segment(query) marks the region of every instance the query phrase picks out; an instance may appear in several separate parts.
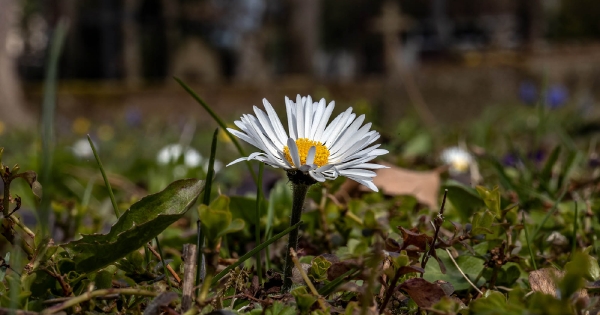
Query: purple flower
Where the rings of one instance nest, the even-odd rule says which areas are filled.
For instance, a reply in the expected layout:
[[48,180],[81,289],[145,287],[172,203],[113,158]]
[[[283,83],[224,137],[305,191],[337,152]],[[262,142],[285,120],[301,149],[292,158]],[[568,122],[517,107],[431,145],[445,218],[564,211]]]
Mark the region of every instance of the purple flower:
[[563,106],[567,101],[569,97],[567,89],[563,86],[558,84],[550,87],[546,92],[546,106],[551,109],[555,109]]
[[538,98],[538,91],[536,86],[533,82],[529,81],[524,81],[520,83],[519,92],[519,96],[521,100],[522,101],[526,104],[529,105],[533,105],[537,102]]
[[142,120],[142,114],[140,110],[136,107],[131,107],[126,110],[125,117],[125,119],[127,123],[130,127],[137,127],[141,124]]

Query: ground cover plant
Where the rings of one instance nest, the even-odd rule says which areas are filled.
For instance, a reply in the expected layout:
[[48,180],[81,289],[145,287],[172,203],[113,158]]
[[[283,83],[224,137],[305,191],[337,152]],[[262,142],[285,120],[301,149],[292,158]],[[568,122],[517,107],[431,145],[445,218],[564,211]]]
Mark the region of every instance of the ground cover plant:
[[[92,122],[79,119],[72,126],[77,138],[59,135],[54,146],[49,133],[6,132],[0,144],[1,207],[0,244],[0,313],[35,314],[238,314],[595,314],[600,312],[598,251],[600,167],[593,116],[581,108],[534,95],[533,104],[490,109],[466,128],[425,128],[410,113],[394,127],[381,127],[365,105],[366,117],[347,109],[353,104],[338,104],[339,115],[323,103],[297,98],[295,104],[287,103],[288,129],[277,123],[284,117],[265,104],[266,113],[258,110],[235,124],[218,116],[188,85],[176,80],[213,119],[215,130],[196,130],[192,122],[177,130],[170,125],[137,125],[129,121],[92,127]],[[51,99],[43,118],[43,131],[53,131]],[[141,136],[161,139],[150,143],[140,143]],[[252,152],[239,139],[252,144],[259,151]]]
[[[310,183],[305,201],[294,205],[294,172],[304,170],[294,165],[311,164],[317,150],[307,147],[304,153],[292,147],[276,166],[290,169],[278,173],[258,162],[221,167],[218,160],[231,155],[249,156],[234,135],[220,130],[179,147],[155,148],[156,157],[137,156],[135,163],[123,164],[108,151],[127,139],[85,139],[85,155],[74,149],[56,152],[52,170],[53,184],[39,184],[35,161],[28,155],[37,149],[21,145],[31,134],[13,134],[3,144],[1,172],[3,183],[2,218],[1,312],[17,309],[25,313],[215,314],[226,313],[280,314],[311,313],[378,314],[593,314],[598,312],[598,210],[597,206],[598,162],[594,137],[588,130],[594,126],[572,108],[547,109],[542,102],[535,107],[515,107],[516,114],[488,113],[460,134],[450,130],[427,130],[410,118],[401,121],[395,131],[382,131],[383,156],[366,166],[378,172],[357,172],[371,180],[374,189],[362,189],[351,180],[331,175],[324,181],[301,177]],[[30,213],[47,196],[52,196],[51,210],[55,221],[53,234]],[[215,119],[215,126],[228,127],[185,83],[180,82]],[[243,186],[244,178],[253,186],[240,196],[233,187]],[[289,232],[298,232],[297,247],[286,242]],[[209,147],[202,153],[188,154],[194,145]],[[267,174],[276,174],[276,179],[266,186]],[[290,214],[303,209],[290,226]],[[24,153],[11,153],[11,147],[25,148]],[[285,282],[286,265],[293,271]],[[352,129],[359,132],[363,119]],[[294,151],[303,161],[295,161]],[[367,135],[370,125],[360,133]]]

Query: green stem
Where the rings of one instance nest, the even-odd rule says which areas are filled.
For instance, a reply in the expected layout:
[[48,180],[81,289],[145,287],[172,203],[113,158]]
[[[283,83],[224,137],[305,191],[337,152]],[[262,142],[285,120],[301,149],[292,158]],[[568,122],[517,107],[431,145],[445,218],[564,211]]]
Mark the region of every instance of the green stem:
[[[290,290],[292,285],[292,271],[294,266],[290,252],[290,248],[296,250],[297,246],[299,231],[299,226],[290,232],[288,241],[288,245],[285,249],[285,261],[283,285],[282,289],[285,293]],[[293,183],[293,197],[292,212],[290,222],[290,227],[300,221],[304,203],[308,190],[310,186],[302,183]]]
[[158,238],[159,237],[155,237],[156,245],[157,245],[157,249],[160,255],[161,262],[163,266],[163,270],[165,277],[166,277],[169,288],[172,288],[172,285],[170,279],[169,274],[167,270],[167,266],[164,259],[164,255],[160,246],[160,244]]
[[98,155],[95,147],[89,134],[88,133],[87,137],[100,170],[104,181],[109,194],[110,199],[113,207],[114,212],[117,218],[121,217],[120,216],[120,213],[110,184],[104,169],[101,161]]
[[[203,249],[205,240],[204,233],[201,226],[201,218],[198,218],[197,223],[197,252],[196,263],[197,263],[195,283],[197,288],[200,284],[200,280],[204,280],[205,267],[204,247]],[[202,204],[207,205],[210,203],[210,196],[212,188],[212,183],[214,175],[214,163],[216,156],[216,151],[219,128],[216,128],[213,135],[211,147],[211,152],[209,160],[209,165],[206,178],[206,182],[204,192],[203,200]],[[196,291],[196,295],[198,295],[199,287]]]
[[[10,201],[9,197],[10,191],[10,179],[6,181],[4,181],[3,190],[3,216],[6,220],[9,215],[10,211],[9,206],[10,208]],[[0,165],[1,168],[3,166],[1,165]]]
[[[258,181],[256,199],[256,211],[255,220],[256,218],[255,230],[256,244],[258,245],[261,239],[260,226],[260,214],[262,198],[261,199],[262,193],[262,181],[263,175],[264,165],[265,164],[261,163],[259,164]],[[259,283],[263,284],[262,283],[262,267],[261,254],[262,253],[258,252],[255,257],[256,263],[256,271],[258,275]]]
[[112,288],[114,289],[105,289],[88,292],[81,295],[73,298],[63,303],[53,306],[42,311],[41,314],[53,314],[63,310],[74,306],[78,304],[93,299],[91,298],[114,294],[127,295],[134,295],[141,296],[154,297],[158,295],[156,292],[132,288],[126,288],[118,289]]
[[[206,102],[201,98],[186,84],[180,79],[176,77],[173,78],[202,106],[224,131],[232,142],[238,151],[242,156],[247,156],[242,148],[240,144],[234,136],[227,130],[227,126],[224,122],[210,107]],[[258,186],[258,178],[256,174],[249,161],[245,161],[246,164],[249,170],[254,181]]]
[[237,267],[260,251],[287,234],[291,231],[298,228],[303,222],[301,221],[291,226],[285,230],[269,239],[241,257],[234,263],[227,267],[222,271],[217,274],[213,279],[211,285],[213,285],[226,275],[229,271]]

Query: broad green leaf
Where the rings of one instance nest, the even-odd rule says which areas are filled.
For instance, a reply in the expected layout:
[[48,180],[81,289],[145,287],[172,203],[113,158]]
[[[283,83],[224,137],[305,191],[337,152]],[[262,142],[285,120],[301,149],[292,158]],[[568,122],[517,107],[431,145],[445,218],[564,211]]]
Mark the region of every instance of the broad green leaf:
[[322,256],[318,256],[313,259],[311,263],[311,266],[309,270],[309,276],[313,278],[315,281],[319,281],[319,282],[323,281],[327,279],[327,271],[332,264],[332,263],[323,257]]
[[317,297],[307,292],[307,291],[306,287],[302,286],[291,291],[291,293],[294,297],[296,301],[299,311],[304,314],[308,313],[310,310],[312,305],[317,301]]
[[548,158],[541,172],[540,177],[540,182],[544,183],[545,182],[549,181],[552,175],[552,170],[558,159],[560,155],[561,151],[561,146],[556,146]]
[[[231,196],[230,201],[229,208],[233,217],[242,219],[250,224],[255,224],[261,220],[256,218],[256,199],[252,198],[237,196]],[[261,218],[266,212],[266,203],[263,202],[260,211]]]
[[[465,279],[448,256],[447,252],[442,250],[437,250],[436,253],[446,267],[446,272],[444,275],[440,270],[440,268],[435,260],[431,259],[425,268],[424,279],[430,282],[434,282],[437,280],[443,280],[451,283],[456,291],[466,290],[471,286]],[[463,272],[469,277],[471,281],[474,281],[477,276],[484,268],[484,261],[473,256],[463,255],[456,258],[455,259]],[[485,279],[480,279],[480,285]]]
[[597,281],[600,277],[600,270],[598,264],[597,259],[585,253],[579,251],[574,253],[571,259],[565,266],[565,275],[559,285],[562,294],[563,294],[562,298],[567,299],[574,293],[583,287],[585,283],[584,279],[590,281]]
[[521,314],[523,308],[513,305],[509,305],[506,301],[506,297],[501,293],[497,291],[492,291],[490,290],[485,293],[484,297],[475,300],[471,302],[469,306],[470,314],[475,314],[479,315],[488,314]]
[[165,229],[180,218],[195,202],[203,188],[203,181],[195,179],[187,179],[173,182],[161,192],[144,197],[125,212],[113,226],[108,234],[101,234],[83,235],[82,239],[63,245],[71,254],[76,265],[76,270],[80,272],[92,272],[116,261],[131,252],[141,247],[158,235]]
[[495,189],[489,190],[482,186],[477,186],[476,189],[479,194],[483,200],[486,206],[495,216],[499,216],[501,213],[501,197],[500,192],[498,187],[493,188]]
[[493,234],[492,227],[494,218],[494,214],[490,211],[486,209],[486,210],[475,213],[472,220],[472,226],[471,235],[475,236],[481,234]]
[[444,185],[443,189],[448,189],[447,197],[454,207],[459,213],[461,217],[466,222],[476,210],[484,206],[484,202],[478,194],[476,190],[470,187],[464,185],[456,181],[452,180],[448,180]]

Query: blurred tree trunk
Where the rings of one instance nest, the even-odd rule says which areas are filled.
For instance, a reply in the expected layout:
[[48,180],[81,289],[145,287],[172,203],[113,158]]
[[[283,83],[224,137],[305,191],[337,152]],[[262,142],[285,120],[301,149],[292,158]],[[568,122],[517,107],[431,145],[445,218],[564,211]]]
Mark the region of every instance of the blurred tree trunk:
[[23,91],[18,78],[16,56],[9,55],[8,38],[10,30],[16,25],[18,16],[18,0],[0,0],[0,97],[0,119],[8,126],[29,127],[33,125],[35,120],[31,112],[26,109]]
[[137,86],[141,81],[142,74],[141,69],[141,58],[139,42],[139,26],[136,20],[136,16],[140,7],[140,0],[124,0],[124,9],[125,15],[122,23],[123,31],[124,74],[126,83],[129,86]]
[[526,1],[519,1],[517,17],[519,17],[521,30],[520,31],[523,36],[525,49],[532,49],[543,40],[544,32],[544,12],[541,0],[528,0]]
[[309,74],[314,74],[314,61],[319,45],[319,40],[321,4],[321,0],[289,0],[291,47],[291,71],[296,73]]

